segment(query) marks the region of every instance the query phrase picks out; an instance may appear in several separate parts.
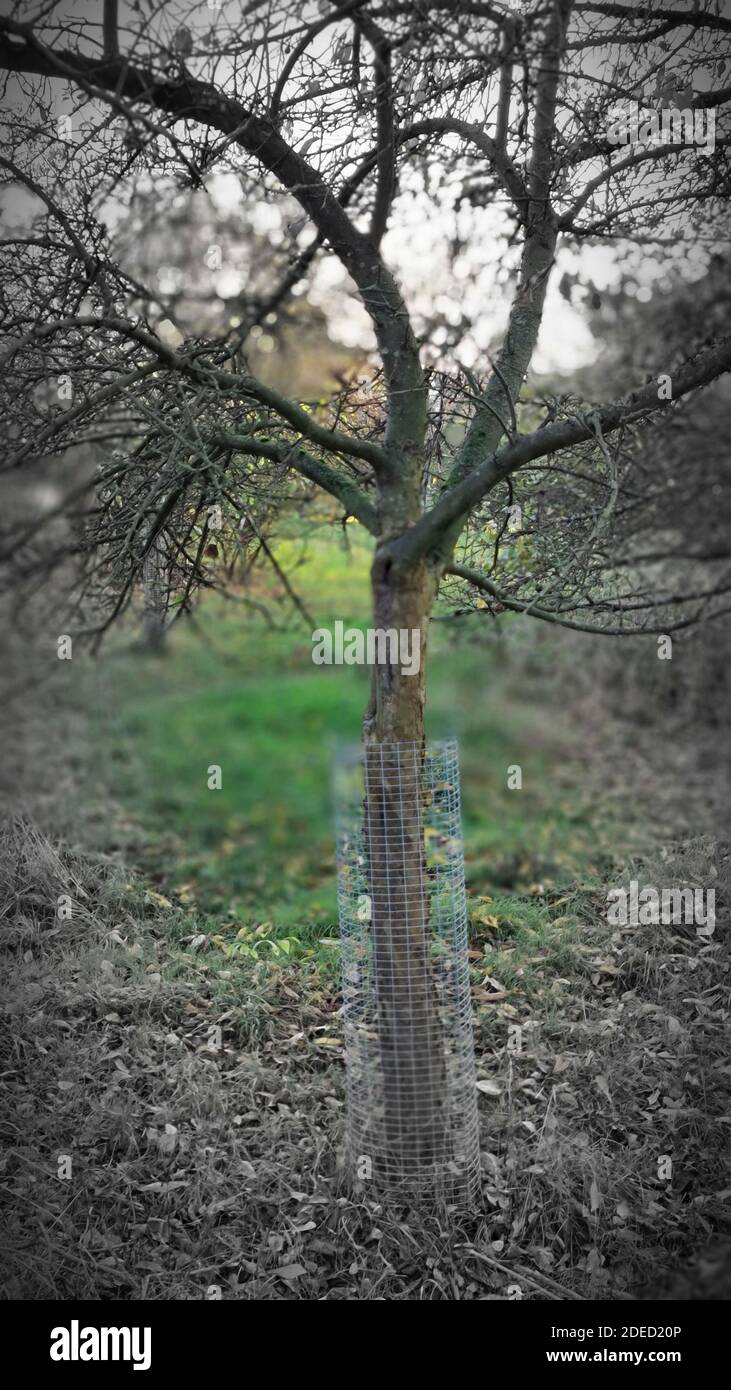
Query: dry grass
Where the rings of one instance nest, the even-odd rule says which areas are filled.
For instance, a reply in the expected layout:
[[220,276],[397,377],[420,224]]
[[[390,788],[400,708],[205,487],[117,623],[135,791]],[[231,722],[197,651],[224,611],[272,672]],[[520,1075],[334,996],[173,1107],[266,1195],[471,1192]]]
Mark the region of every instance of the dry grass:
[[[0,877],[5,900],[1,1078],[5,1298],[172,1299],[357,1299],[446,1300],[728,1296],[731,1280],[723,1223],[728,987],[727,907],[711,941],[700,941],[691,929],[651,928],[612,932],[602,919],[603,904],[583,897],[583,925],[563,978],[546,968],[539,1005],[519,994],[480,1011],[480,1069],[500,1093],[481,1096],[484,1176],[481,1207],[467,1214],[385,1209],[365,1192],[348,1191],[337,1164],[343,1099],[341,1050],[328,1041],[340,1035],[337,994],[311,963],[235,963],[227,979],[174,939],[176,915],[137,885],[134,893],[116,866],[79,858],[50,843],[29,821],[14,819],[2,834]],[[682,851],[678,875],[707,872],[712,855],[724,904],[729,903],[727,859],[707,841]],[[505,1047],[508,1022],[524,1024],[522,1053],[511,1056]],[[57,916],[58,893],[70,893],[76,905],[70,921]],[[657,1175],[661,1155],[674,1159],[671,1181]]]

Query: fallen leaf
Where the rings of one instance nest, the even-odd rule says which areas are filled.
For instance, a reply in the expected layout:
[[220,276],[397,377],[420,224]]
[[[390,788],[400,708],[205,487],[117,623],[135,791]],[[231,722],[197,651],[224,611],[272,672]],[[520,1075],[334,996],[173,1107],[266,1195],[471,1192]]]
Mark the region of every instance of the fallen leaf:
[[168,898],[152,890],[148,890],[145,894],[145,900],[167,910],[171,910],[173,905]]

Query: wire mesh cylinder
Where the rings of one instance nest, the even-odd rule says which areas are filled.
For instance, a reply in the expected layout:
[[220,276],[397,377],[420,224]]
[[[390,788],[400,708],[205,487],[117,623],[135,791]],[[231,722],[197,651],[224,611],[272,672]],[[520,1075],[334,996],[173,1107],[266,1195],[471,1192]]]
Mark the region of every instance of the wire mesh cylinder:
[[415,744],[376,745],[340,756],[335,769],[338,858],[338,896],[342,945],[347,1094],[346,1151],[350,1173],[380,1191],[401,1189],[414,1193],[430,1192],[451,1201],[474,1197],[479,1173],[478,1127],[467,947],[467,926],[457,744],[452,740],[421,747]]

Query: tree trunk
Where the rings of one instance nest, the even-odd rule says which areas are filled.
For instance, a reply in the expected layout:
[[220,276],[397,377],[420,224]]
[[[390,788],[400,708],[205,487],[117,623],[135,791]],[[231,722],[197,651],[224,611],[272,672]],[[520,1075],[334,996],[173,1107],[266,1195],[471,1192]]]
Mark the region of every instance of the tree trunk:
[[425,657],[428,620],[437,584],[425,564],[397,577],[387,564],[377,558],[372,571],[376,628],[420,632],[420,660],[418,674],[404,676],[399,665],[374,665],[371,700],[364,719],[365,767],[365,821],[371,901],[375,983],[390,1177],[418,1176],[426,1166],[438,1164],[445,1151],[445,1069],[433,976],[429,908],[429,885],[424,854],[422,773],[424,751]]

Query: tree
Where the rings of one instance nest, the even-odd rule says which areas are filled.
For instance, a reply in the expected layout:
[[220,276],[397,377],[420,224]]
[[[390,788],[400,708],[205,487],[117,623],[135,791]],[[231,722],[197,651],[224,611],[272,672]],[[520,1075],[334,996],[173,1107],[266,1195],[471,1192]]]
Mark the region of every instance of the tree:
[[[510,6],[490,0],[359,0],[209,5],[106,0],[99,20],[76,20],[54,3],[0,21],[0,60],[10,101],[1,166],[17,201],[2,251],[12,272],[2,301],[10,342],[3,355],[11,469],[38,453],[62,457],[83,442],[113,437],[122,448],[79,487],[86,499],[58,556],[76,555],[76,586],[104,615],[90,626],[104,629],[128,604],[151,553],[167,567],[166,592],[182,610],[207,577],[205,558],[214,515],[237,520],[264,496],[295,500],[315,486],[373,534],[372,601],[375,627],[419,630],[422,659],[418,677],[376,664],[364,726],[365,745],[423,744],[427,634],[441,584],[471,602],[593,631],[667,632],[715,611],[720,592],[648,592],[652,574],[625,563],[620,539],[637,497],[653,490],[642,460],[663,416],[679,420],[682,402],[729,370],[731,341],[718,332],[669,365],[659,349],[630,393],[591,407],[568,396],[541,401],[525,389],[554,270],[565,255],[607,242],[640,264],[670,266],[691,248],[700,261],[714,249],[728,185],[728,138],[720,127],[731,91],[721,50],[731,24],[715,0],[666,9],[601,0],[525,0]],[[250,294],[222,332],[185,337],[175,330],[175,295],[163,285],[139,282],[114,227],[140,185],[202,187],[224,171],[271,213],[270,289]],[[418,803],[384,770],[371,772],[371,883],[380,975],[395,984],[383,1006],[384,1062],[407,1105],[398,1143],[426,1159],[438,1149],[443,1101],[436,1086],[431,1114],[407,1114],[422,1060],[414,1050],[417,1017],[436,1046]],[[374,370],[318,403],[292,399],[251,372],[246,354],[254,331],[277,320],[325,261],[340,265],[371,326]],[[445,228],[441,280],[478,305],[474,313],[449,301],[410,305],[402,223],[408,210]],[[21,567],[50,563],[33,524],[6,546]],[[492,362],[480,320],[507,297],[507,320]],[[401,844],[397,867],[383,857],[387,835]],[[405,936],[394,932],[394,901],[408,926]],[[633,101],[645,112],[634,128],[627,114]]]

